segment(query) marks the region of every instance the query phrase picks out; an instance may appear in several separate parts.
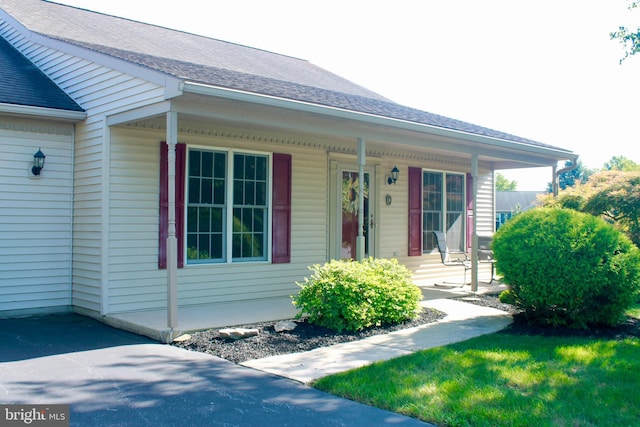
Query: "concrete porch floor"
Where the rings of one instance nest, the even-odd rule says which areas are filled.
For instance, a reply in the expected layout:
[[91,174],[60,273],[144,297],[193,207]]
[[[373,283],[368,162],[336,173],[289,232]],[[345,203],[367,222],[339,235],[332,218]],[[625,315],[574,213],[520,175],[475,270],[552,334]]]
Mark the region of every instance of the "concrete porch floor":
[[[267,321],[274,321],[294,318],[297,311],[290,298],[286,297],[257,300],[250,300],[182,307],[178,307],[178,327],[172,331],[167,325],[167,314],[165,309],[143,311],[115,314],[104,316],[101,320],[110,325],[131,332],[146,336],[158,341],[167,343],[172,341],[184,333],[207,329],[249,324]],[[453,285],[439,285],[433,282],[419,282],[415,283],[423,290],[423,299],[428,300],[486,293],[497,293],[507,288],[498,281],[494,281],[490,284],[479,282],[477,293],[472,292],[470,285],[457,286]]]
[[255,300],[249,300],[181,307],[178,308],[178,327],[172,331],[167,325],[167,313],[165,309],[130,312],[104,316],[103,321],[108,324],[115,327],[149,337],[162,342],[170,342],[184,333],[207,329],[269,321],[288,319],[295,317],[297,311],[290,297]]

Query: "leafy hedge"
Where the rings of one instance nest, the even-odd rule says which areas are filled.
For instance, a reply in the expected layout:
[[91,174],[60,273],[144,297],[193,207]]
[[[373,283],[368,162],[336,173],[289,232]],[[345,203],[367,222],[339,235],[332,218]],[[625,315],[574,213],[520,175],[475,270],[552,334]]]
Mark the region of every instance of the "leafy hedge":
[[413,318],[417,315],[422,294],[419,288],[412,282],[409,270],[394,259],[376,259],[370,258],[359,262],[347,260],[334,260],[322,265],[315,265],[309,268],[313,273],[310,278],[306,278],[303,284],[298,283],[301,289],[297,296],[292,296],[294,305],[300,310],[298,317],[307,316],[310,323],[322,326],[339,331],[346,330],[353,331],[363,329],[370,326],[396,323]]
[[532,322],[550,325],[583,328],[593,325],[613,325],[619,322],[624,311],[637,299],[640,286],[640,252],[626,236],[599,218],[568,209],[546,208],[536,208],[515,216],[501,227],[494,237],[493,248],[497,268],[510,288],[510,292],[502,297],[508,299],[524,310],[525,314]]

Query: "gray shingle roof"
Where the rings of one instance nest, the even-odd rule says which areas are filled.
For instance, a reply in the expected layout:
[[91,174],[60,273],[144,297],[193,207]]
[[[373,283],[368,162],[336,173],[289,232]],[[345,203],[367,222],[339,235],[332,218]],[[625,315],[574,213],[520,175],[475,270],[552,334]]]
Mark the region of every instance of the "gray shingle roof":
[[549,145],[495,130],[397,104],[378,94],[303,60],[232,43],[76,8],[39,0],[0,0],[0,7],[31,31],[137,64],[187,81],[301,101],[433,126],[537,146],[558,149]]
[[31,106],[64,110],[83,111],[81,107],[43,73],[5,40],[0,37],[0,103],[25,106]]

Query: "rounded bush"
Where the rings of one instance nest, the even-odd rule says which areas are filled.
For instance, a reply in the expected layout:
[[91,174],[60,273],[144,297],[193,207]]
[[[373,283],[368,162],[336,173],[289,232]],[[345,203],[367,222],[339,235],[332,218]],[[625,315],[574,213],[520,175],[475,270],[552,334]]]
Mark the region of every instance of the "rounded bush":
[[294,305],[300,310],[298,317],[307,316],[310,323],[340,331],[344,330],[355,331],[371,326],[398,323],[405,320],[415,318],[418,312],[422,294],[419,288],[412,282],[410,271],[395,260],[369,258],[360,262],[345,260],[333,260],[323,265],[315,265],[309,268],[314,273],[302,283],[298,283],[301,289],[297,296],[292,296]]
[[572,210],[553,208],[537,208],[519,214],[500,227],[493,240],[493,249],[497,269],[503,276],[504,282],[510,286],[510,299],[523,310],[529,321],[540,324],[586,328],[591,325],[614,325],[620,321],[624,312],[637,298],[640,287],[640,252],[627,237],[599,218]]

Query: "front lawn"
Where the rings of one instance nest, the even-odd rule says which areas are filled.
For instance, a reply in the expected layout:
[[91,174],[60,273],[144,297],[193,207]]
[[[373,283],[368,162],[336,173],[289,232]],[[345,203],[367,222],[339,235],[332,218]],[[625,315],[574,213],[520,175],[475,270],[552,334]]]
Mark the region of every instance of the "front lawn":
[[[640,417],[640,337],[606,338],[498,333],[452,345],[419,352],[408,356],[374,364],[357,370],[320,379],[314,384],[316,388],[357,401],[414,417],[441,426],[623,426],[638,425]],[[640,318],[640,305],[628,313]]]

